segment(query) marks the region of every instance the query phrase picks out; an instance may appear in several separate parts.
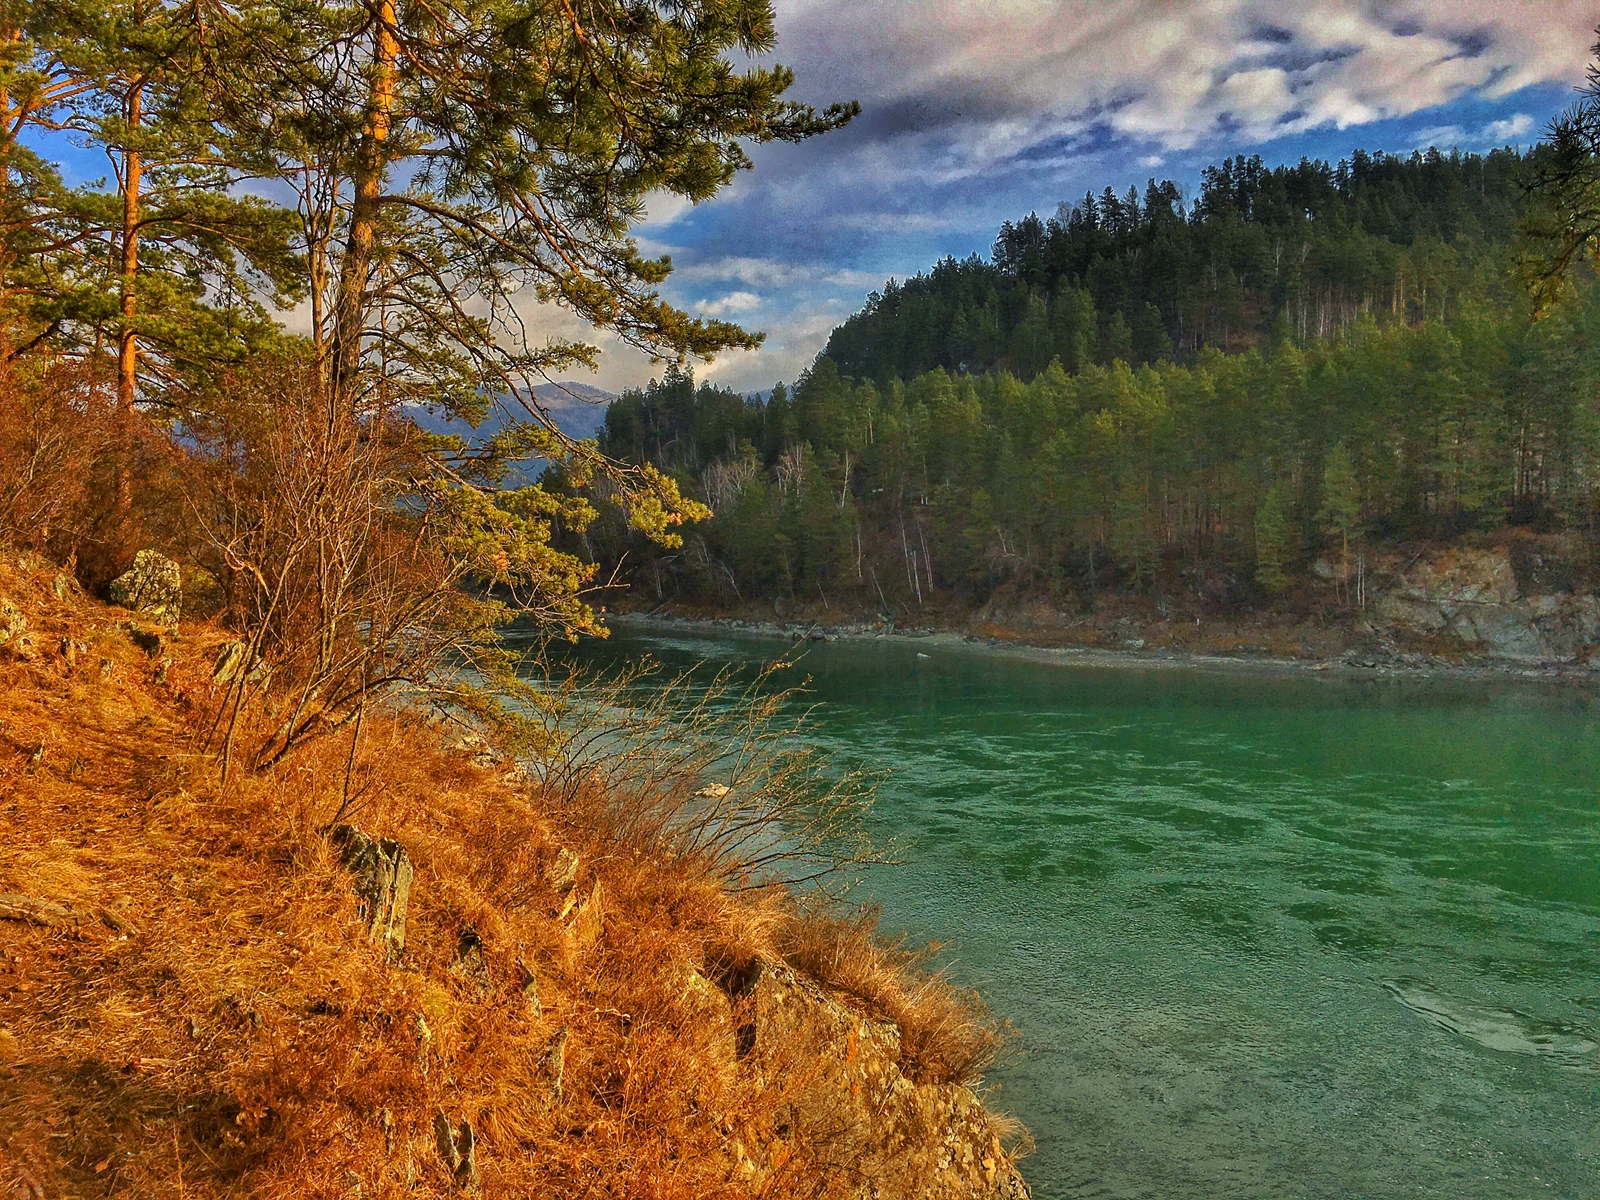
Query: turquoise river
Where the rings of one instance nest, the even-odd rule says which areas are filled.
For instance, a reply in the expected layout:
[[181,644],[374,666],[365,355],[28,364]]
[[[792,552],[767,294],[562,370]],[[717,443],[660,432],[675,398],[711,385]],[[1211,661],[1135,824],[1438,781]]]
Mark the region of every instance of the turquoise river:
[[[795,673],[812,677],[813,736],[841,761],[888,771],[871,819],[876,839],[897,842],[900,865],[870,869],[856,895],[882,906],[885,928],[944,943],[943,961],[1019,1031],[1012,1054],[990,1074],[995,1103],[1020,1115],[1038,1142],[1023,1168],[1038,1197],[1315,1198],[1600,1198],[1600,703],[1591,689],[1513,683],[1366,679],[1304,673],[1065,666],[961,646],[883,639],[813,645]],[[785,643],[629,628],[589,655],[607,658],[649,653],[669,663],[760,661],[788,652]]]

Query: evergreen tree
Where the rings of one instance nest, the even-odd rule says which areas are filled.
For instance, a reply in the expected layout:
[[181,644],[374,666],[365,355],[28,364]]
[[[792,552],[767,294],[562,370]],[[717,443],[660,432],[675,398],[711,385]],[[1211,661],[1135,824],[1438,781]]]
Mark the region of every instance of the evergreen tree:
[[386,387],[470,412],[489,393],[594,358],[592,345],[528,340],[515,305],[530,299],[558,304],[654,355],[671,359],[757,345],[760,339],[730,323],[694,319],[663,301],[657,291],[671,263],[643,256],[626,233],[652,191],[706,200],[749,164],[742,142],[797,141],[845,124],[856,106],[836,105],[823,113],[783,99],[793,74],[779,65],[736,70],[727,55],[768,53],[776,36],[770,3],[739,0],[561,6],[518,0],[451,0],[429,5],[383,0],[233,0],[227,36],[252,75],[225,98],[231,122],[255,136],[257,152],[298,195],[307,226],[337,250],[327,254],[315,333],[336,390],[353,398],[381,376]]
[[1267,489],[1258,507],[1254,522],[1254,531],[1257,568],[1256,580],[1271,593],[1282,592],[1288,585],[1288,579],[1283,568],[1289,553],[1290,524],[1289,515],[1290,494],[1287,482],[1280,480]]
[[1324,467],[1322,485],[1322,499],[1318,511],[1318,520],[1324,530],[1339,536],[1341,552],[1341,581],[1348,593],[1350,570],[1350,545],[1353,538],[1359,542],[1362,507],[1359,482],[1352,459],[1344,443],[1340,442],[1330,451]]

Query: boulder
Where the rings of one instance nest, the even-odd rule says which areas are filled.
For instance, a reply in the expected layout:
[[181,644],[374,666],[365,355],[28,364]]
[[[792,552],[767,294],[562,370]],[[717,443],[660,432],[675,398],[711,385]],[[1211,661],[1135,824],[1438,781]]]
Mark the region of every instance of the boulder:
[[153,550],[141,550],[135,556],[133,567],[111,583],[108,592],[112,602],[132,610],[153,621],[170,626],[176,626],[181,616],[182,600],[181,572],[177,563]]
[[409,855],[404,847],[392,839],[375,839],[349,824],[340,824],[330,831],[331,840],[340,848],[343,865],[354,875],[353,886],[371,943],[383,945],[387,956],[393,961],[404,952],[406,935],[406,915],[413,870]]

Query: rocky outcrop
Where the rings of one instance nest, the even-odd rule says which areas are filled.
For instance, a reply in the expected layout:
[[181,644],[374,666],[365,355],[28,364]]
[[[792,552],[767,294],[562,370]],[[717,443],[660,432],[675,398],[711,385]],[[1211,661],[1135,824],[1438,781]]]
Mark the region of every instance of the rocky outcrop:
[[1497,547],[1484,549],[1453,548],[1416,556],[1408,562],[1395,564],[1390,583],[1376,598],[1373,610],[1378,622],[1399,634],[1423,637],[1495,658],[1523,662],[1570,662],[1583,657],[1600,639],[1600,600],[1586,593],[1533,591],[1540,585],[1571,583],[1572,576],[1548,565],[1549,556],[1526,553],[1521,557],[1537,560],[1540,570],[1516,571],[1514,548]]
[[178,625],[182,608],[182,589],[181,572],[178,564],[155,551],[143,550],[136,554],[132,568],[109,584],[108,594],[113,603],[132,610],[151,621],[170,626]]
[[439,1153],[449,1171],[452,1180],[459,1189],[469,1194],[477,1194],[482,1189],[476,1159],[476,1139],[471,1123],[464,1121],[456,1127],[441,1110],[435,1113],[434,1132]]
[[22,610],[8,598],[0,595],[0,647],[10,651],[14,656],[25,660],[33,657],[34,645],[28,622]]
[[744,1172],[757,1182],[802,1146],[823,1160],[830,1181],[825,1194],[845,1200],[1025,1200],[1031,1193],[1000,1140],[998,1122],[969,1088],[953,1083],[917,1083],[902,1072],[900,1034],[894,1023],[861,1017],[808,980],[785,967],[762,964],[750,986],[753,1011],[752,1058],[757,1069],[790,1097],[784,1116],[765,1145],[736,1148]]
[[330,832],[331,840],[340,848],[343,864],[354,876],[353,885],[371,942],[383,945],[388,956],[395,960],[404,952],[406,937],[406,917],[413,872],[410,857],[404,846],[391,839],[374,839],[352,825],[336,825]]

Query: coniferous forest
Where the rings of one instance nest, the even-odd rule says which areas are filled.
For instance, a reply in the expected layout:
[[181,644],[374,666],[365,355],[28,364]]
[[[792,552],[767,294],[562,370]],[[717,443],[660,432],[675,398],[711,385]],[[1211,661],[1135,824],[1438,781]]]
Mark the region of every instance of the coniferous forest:
[[1596,529],[1600,305],[1581,279],[1565,302],[1536,313],[1519,273],[1543,146],[1529,153],[1372,155],[1274,168],[1241,157],[1208,169],[1191,203],[1170,180],[1121,196],[1111,190],[1001,227],[989,259],[943,260],[928,273],[887,286],[833,333],[824,352],[795,384],[757,402],[674,371],[612,404],[601,439],[606,452],[668,471],[716,512],[671,553],[652,549],[611,519],[591,530],[590,550],[652,595],[718,602],[842,596],[889,611],[942,595],[979,603],[1003,583],[1053,594],[1177,589],[1228,607],[1269,605],[1322,557],[1347,558],[1371,544],[1490,535],[1509,526],[1573,531],[1586,543]]

